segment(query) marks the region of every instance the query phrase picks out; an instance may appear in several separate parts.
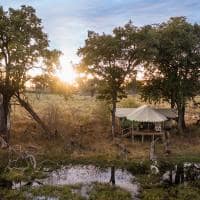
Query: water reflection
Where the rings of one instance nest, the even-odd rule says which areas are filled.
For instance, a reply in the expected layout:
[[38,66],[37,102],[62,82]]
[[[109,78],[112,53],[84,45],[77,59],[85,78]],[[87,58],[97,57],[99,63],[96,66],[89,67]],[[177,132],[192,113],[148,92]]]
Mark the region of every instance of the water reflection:
[[[48,178],[42,180],[43,185],[44,184],[53,185],[73,185],[80,184],[82,185],[81,190],[81,195],[86,197],[88,192],[92,187],[91,188],[92,183],[98,182],[99,183],[109,183],[111,174],[111,169],[109,168],[102,169],[94,166],[92,165],[82,166],[84,165],[75,165],[77,166],[69,165],[71,166],[63,167],[63,168],[56,171],[52,172],[49,174]],[[115,174],[115,178],[116,186],[118,186],[130,192],[133,197],[135,197],[138,195],[139,187],[138,183],[136,182],[135,178],[131,173],[126,170],[118,169],[116,169]]]

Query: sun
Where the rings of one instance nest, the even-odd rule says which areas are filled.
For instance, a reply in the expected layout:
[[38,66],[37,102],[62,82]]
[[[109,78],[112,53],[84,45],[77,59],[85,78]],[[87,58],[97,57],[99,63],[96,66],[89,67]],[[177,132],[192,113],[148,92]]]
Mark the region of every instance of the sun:
[[62,67],[61,70],[57,71],[56,74],[62,81],[66,82],[71,84],[74,83],[76,78],[77,78],[77,74],[76,73],[72,67],[72,66],[69,65],[69,66]]
[[61,65],[61,69],[56,72],[56,75],[63,81],[71,84],[75,83],[75,81],[78,76],[78,75],[73,68],[72,64],[68,62],[67,61],[64,57],[61,57],[60,60]]

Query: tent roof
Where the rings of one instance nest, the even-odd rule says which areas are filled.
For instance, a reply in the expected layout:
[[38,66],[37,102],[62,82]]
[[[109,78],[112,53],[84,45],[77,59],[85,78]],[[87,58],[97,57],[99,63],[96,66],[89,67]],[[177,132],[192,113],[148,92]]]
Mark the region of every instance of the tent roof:
[[129,114],[127,115],[127,119],[132,120],[130,121],[145,122],[162,122],[167,120],[167,118],[165,116],[154,109],[146,105],[144,105],[134,110]]
[[159,108],[155,109],[155,110],[162,114],[166,117],[170,119],[174,119],[178,117],[177,111],[174,109],[169,109],[165,108],[161,109],[162,108]]
[[123,118],[121,117],[125,117],[138,108],[117,108],[116,111],[116,117]]
[[[155,110],[160,113],[164,115],[166,117],[170,119],[173,119],[177,118],[177,114],[176,110],[167,108],[156,108]],[[116,111],[116,117],[121,118],[126,117],[130,114],[135,110],[138,108],[117,108]]]

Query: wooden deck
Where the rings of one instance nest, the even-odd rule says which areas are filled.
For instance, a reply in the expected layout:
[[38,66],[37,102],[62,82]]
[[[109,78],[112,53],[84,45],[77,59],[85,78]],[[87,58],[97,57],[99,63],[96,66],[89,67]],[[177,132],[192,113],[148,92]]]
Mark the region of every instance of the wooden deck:
[[141,138],[142,144],[144,141],[144,136],[151,136],[152,138],[152,142],[155,138],[155,136],[160,136],[163,140],[164,138],[164,132],[162,131],[157,132],[155,131],[148,131],[144,130],[146,131],[142,130],[140,131],[132,130],[132,128],[126,128],[128,129],[123,129],[122,132],[122,137],[127,137],[131,136],[133,142],[134,142],[135,136],[141,136],[142,140]]

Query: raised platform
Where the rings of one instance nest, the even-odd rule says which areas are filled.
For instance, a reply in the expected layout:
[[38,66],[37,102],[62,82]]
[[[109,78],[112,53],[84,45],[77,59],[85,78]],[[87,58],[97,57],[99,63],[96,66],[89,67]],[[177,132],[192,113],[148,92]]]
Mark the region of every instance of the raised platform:
[[[162,131],[157,132],[155,131],[145,131],[141,130],[141,131],[132,130],[132,128],[128,128],[130,129],[126,129],[122,130],[122,137],[126,137],[131,136],[133,142],[135,138],[133,137],[136,136],[141,136],[142,138],[142,142],[144,142],[144,136],[151,136],[153,141],[156,135],[157,136],[161,136],[163,140],[164,136],[164,132]],[[127,133],[124,133],[125,132]]]

